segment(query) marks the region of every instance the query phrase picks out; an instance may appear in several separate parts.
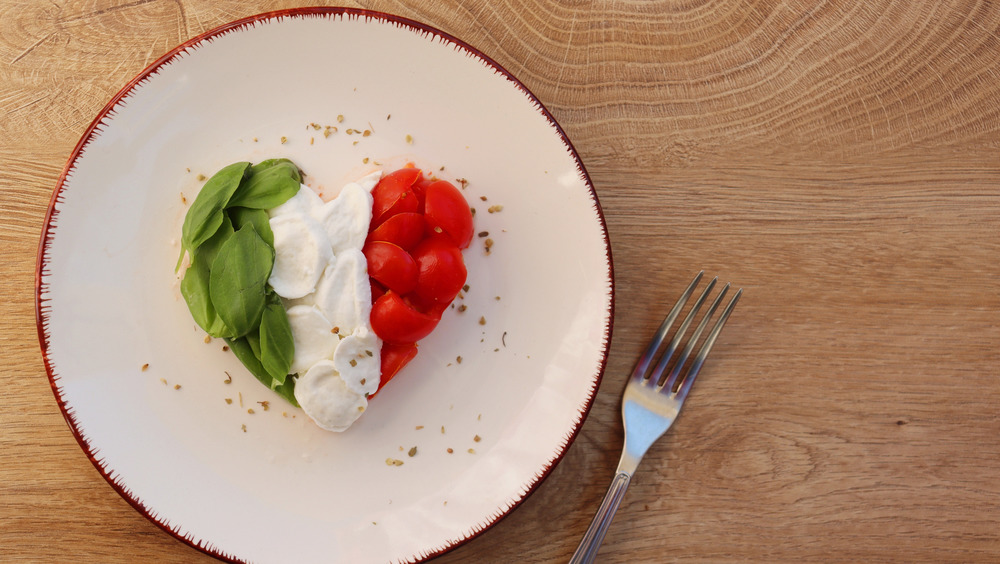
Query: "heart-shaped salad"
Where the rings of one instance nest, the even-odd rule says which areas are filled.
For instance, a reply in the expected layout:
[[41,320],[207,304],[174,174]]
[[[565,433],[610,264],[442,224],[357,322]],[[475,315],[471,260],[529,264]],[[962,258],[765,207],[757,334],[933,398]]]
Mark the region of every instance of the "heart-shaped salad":
[[210,336],[224,339],[234,354],[259,381],[302,410],[322,429],[344,431],[365,412],[369,400],[417,354],[417,343],[433,331],[443,314],[465,285],[467,272],[462,254],[473,238],[473,214],[461,191],[450,182],[427,176],[412,164],[384,175],[380,170],[348,184],[329,202],[303,183],[301,170],[288,159],[269,159],[256,164],[241,161],[225,167],[207,180],[185,216],[177,271],[184,267],[180,290],[196,323]]

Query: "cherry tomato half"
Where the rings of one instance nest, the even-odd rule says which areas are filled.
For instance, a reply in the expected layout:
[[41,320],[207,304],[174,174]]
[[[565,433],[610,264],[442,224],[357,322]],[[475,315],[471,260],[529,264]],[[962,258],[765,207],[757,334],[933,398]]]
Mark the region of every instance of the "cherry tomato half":
[[369,276],[391,290],[400,294],[407,294],[415,288],[417,283],[418,269],[416,261],[406,250],[392,243],[379,241],[373,241],[365,245],[362,251],[367,260],[368,272]]
[[373,201],[372,219],[370,230],[375,228],[388,218],[398,213],[407,212],[416,212],[421,206],[416,192],[412,190],[413,184],[423,176],[419,168],[402,168],[381,178],[372,191]]
[[392,291],[388,291],[374,302],[370,317],[372,329],[379,338],[388,343],[403,344],[414,343],[430,334],[439,322],[440,317],[419,312],[410,305],[398,294]]
[[467,248],[471,242],[473,235],[473,221],[470,207],[460,191],[449,182],[441,180],[429,184],[426,188],[424,197],[425,215],[429,228],[435,232],[442,232],[450,237],[459,249]]
[[413,190],[418,194],[418,198],[421,204],[417,211],[421,214],[425,214],[425,196],[427,187],[436,181],[426,177],[422,176],[412,185]]
[[378,282],[373,279],[369,277],[370,287],[371,285],[372,304],[381,296],[386,293],[387,289]]
[[367,242],[382,241],[393,243],[407,251],[411,251],[424,237],[425,231],[425,220],[423,215],[419,213],[406,212],[393,215],[387,218],[368,235]]
[[411,343],[405,344],[395,344],[385,342],[382,346],[380,358],[381,358],[381,376],[379,386],[375,393],[370,395],[369,399],[373,398],[399,371],[405,365],[415,357],[418,351],[416,344]]
[[372,219],[363,252],[367,258],[373,301],[370,319],[372,329],[383,341],[381,357],[382,375],[379,390],[397,374],[417,353],[416,343],[434,330],[442,315],[465,284],[467,273],[461,250],[469,246],[474,235],[471,209],[462,194],[452,183],[425,178],[420,170],[412,165],[385,175],[372,190],[373,200]]
[[433,302],[447,306],[456,296],[466,282],[467,272],[461,252],[448,237],[434,236],[424,240],[414,250],[412,255],[416,262],[419,270],[414,294],[419,297],[422,304]]
[[439,301],[432,298],[422,297],[414,292],[404,296],[405,300],[416,310],[431,316],[440,318],[451,304],[453,300],[445,301]]

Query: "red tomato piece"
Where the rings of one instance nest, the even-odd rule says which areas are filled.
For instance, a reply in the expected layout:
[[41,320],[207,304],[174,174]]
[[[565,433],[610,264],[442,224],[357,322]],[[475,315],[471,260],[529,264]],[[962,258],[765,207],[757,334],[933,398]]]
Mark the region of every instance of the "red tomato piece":
[[421,213],[406,212],[390,216],[369,234],[366,243],[374,241],[384,241],[394,244],[409,252],[424,238],[425,230],[425,222],[424,217]]
[[440,180],[426,186],[424,198],[425,214],[428,225],[433,232],[447,234],[459,249],[467,248],[471,242],[473,235],[473,221],[470,207],[460,191],[449,182]]
[[419,202],[421,204],[417,211],[421,214],[425,214],[425,196],[427,187],[435,181],[429,178],[421,176],[412,188],[418,195]]
[[385,287],[373,279],[369,278],[371,288],[372,304],[387,291]]
[[439,322],[440,317],[419,312],[398,294],[390,290],[373,303],[370,319],[372,329],[379,338],[388,343],[403,344],[414,343],[430,334]]
[[467,272],[461,252],[448,237],[434,236],[426,239],[415,248],[412,254],[419,269],[416,286],[414,293],[424,307],[430,310],[438,309],[431,304],[447,306],[455,297],[465,284]]
[[399,371],[403,367],[416,356],[418,351],[417,345],[413,343],[403,344],[386,343],[383,343],[380,356],[381,360],[381,376],[379,386],[375,393],[369,395],[369,399],[373,398]]
[[425,313],[432,316],[440,318],[453,300],[441,301],[437,300],[432,297],[424,297],[414,292],[406,295],[405,298],[417,311]]
[[392,243],[380,241],[374,241],[365,245],[362,251],[366,258],[369,276],[389,289],[400,294],[406,294],[410,292],[416,287],[418,272],[417,263],[407,251]]
[[419,168],[403,168],[388,174],[381,178],[372,191],[373,203],[372,219],[370,230],[375,228],[388,218],[398,213],[407,212],[416,212],[421,206],[416,193],[412,188],[413,184],[423,176]]

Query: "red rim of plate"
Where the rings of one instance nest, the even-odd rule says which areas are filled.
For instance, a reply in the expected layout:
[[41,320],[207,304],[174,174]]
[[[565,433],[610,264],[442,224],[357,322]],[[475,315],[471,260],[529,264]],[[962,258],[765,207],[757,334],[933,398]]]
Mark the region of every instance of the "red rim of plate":
[[540,470],[521,496],[505,510],[499,511],[487,522],[476,525],[471,533],[431,552],[412,555],[416,562],[423,562],[459,547],[482,534],[512,512],[534,492],[563,458],[578,434],[592,406],[606,367],[614,317],[614,271],[606,221],[592,182],[576,150],[559,124],[536,96],[520,81],[495,61],[477,49],[449,34],[417,21],[376,11],[337,7],[310,7],[274,11],[251,16],[228,23],[191,38],[160,57],[125,85],[105,106],[94,119],[77,144],[59,178],[48,207],[36,259],[35,289],[36,323],[41,352],[51,388],[60,409],[75,438],[91,462],[113,489],[144,517],[181,542],[221,560],[232,562],[245,562],[220,552],[206,539],[196,539],[179,533],[179,526],[171,526],[161,519],[133,493],[115,481],[97,458],[91,445],[82,437],[75,418],[57,386],[58,376],[54,372],[49,356],[48,308],[42,297],[44,276],[50,275],[46,261],[46,252],[54,238],[54,221],[58,215],[55,207],[66,187],[66,181],[87,146],[100,131],[100,124],[131,91],[158,73],[160,68],[191,47],[263,22],[308,16],[360,18],[385,22],[419,31],[464,50],[504,77],[528,97],[542,115],[556,131],[576,162],[579,171],[588,186],[600,222],[607,255],[610,301],[600,366],[585,406],[580,410],[580,418],[550,462]]

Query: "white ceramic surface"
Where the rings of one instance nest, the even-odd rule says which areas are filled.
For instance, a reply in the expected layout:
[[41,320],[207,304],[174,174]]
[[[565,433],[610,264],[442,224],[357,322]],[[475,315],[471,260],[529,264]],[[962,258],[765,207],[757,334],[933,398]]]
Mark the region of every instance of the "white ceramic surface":
[[[268,14],[230,24],[185,43],[148,68],[111,101],[79,143],[54,194],[38,257],[39,337],[55,395],[83,449],[108,481],[136,508],[173,535],[219,558],[255,562],[393,562],[423,560],[479,534],[524,499],[563,456],[589,409],[605,363],[613,315],[613,273],[604,219],[586,172],[558,125],[521,83],[475,49],[422,24],[371,12],[311,9]],[[231,162],[282,156],[295,160],[318,186],[333,188],[374,168],[373,160],[390,167],[412,160],[447,179],[468,179],[466,195],[476,210],[476,231],[487,231],[495,244],[487,257],[480,237],[466,253],[469,274],[465,313],[447,312],[435,333],[421,343],[420,354],[372,403],[367,413],[346,434],[327,433],[257,383],[218,340],[207,345],[186,309],[173,274],[182,217],[201,184],[197,179]],[[338,133],[326,137],[311,124],[338,126]],[[347,135],[348,127],[372,134]]]

